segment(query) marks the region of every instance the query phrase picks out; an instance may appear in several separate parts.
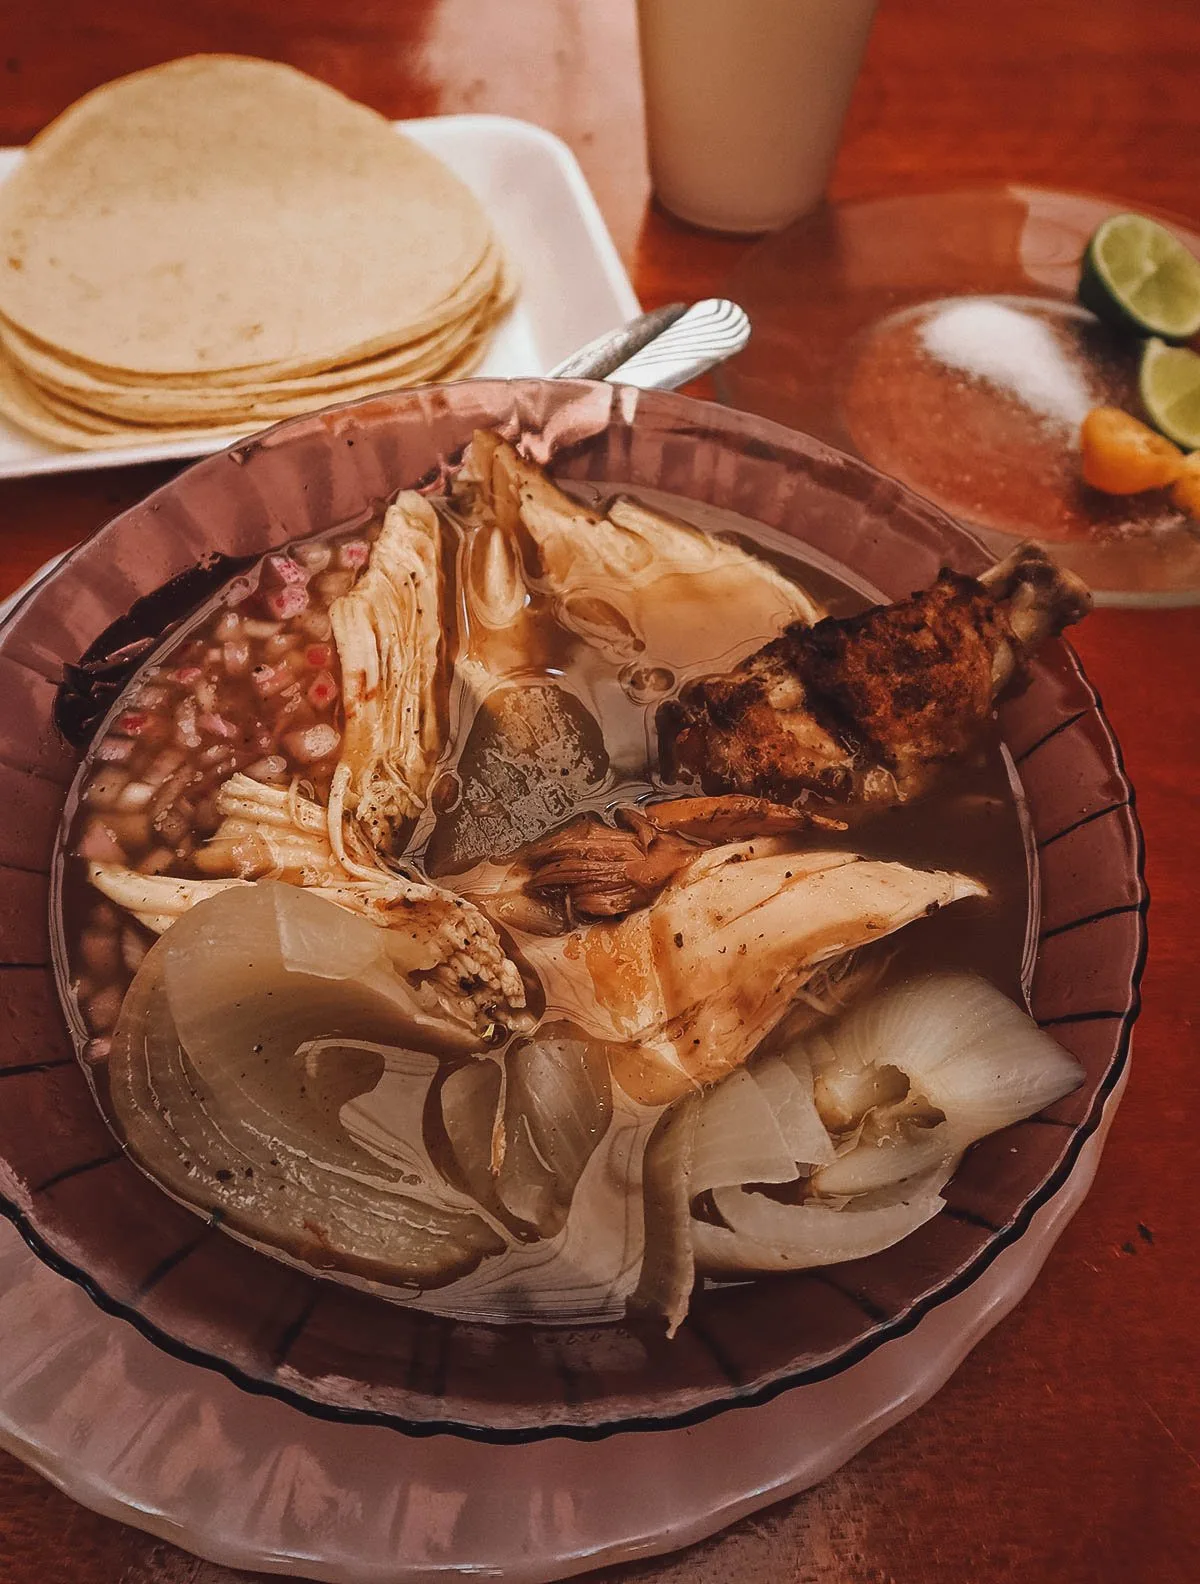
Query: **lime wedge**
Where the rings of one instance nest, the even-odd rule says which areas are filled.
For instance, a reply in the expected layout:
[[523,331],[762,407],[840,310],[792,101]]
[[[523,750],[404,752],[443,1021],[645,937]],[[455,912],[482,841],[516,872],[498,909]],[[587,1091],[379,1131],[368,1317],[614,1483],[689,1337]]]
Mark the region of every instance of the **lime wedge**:
[[1139,392],[1148,417],[1158,430],[1187,451],[1200,449],[1200,356],[1189,349],[1167,345],[1157,339],[1151,339],[1144,346],[1139,373]]
[[1078,293],[1080,301],[1101,319],[1141,334],[1157,335],[1168,341],[1183,342],[1200,331],[1200,261],[1163,226],[1140,215],[1129,213],[1112,216],[1094,232],[1084,255]]

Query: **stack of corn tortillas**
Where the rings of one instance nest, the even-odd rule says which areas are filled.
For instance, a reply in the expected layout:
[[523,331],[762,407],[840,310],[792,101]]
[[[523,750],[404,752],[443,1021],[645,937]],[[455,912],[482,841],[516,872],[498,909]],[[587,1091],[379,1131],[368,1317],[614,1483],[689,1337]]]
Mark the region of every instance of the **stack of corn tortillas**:
[[441,163],[364,106],[284,65],[227,56],[198,56],[139,73],[98,89],[71,107],[33,142],[22,165],[0,188],[0,413],[46,440],[80,448],[242,433],[327,404],[388,388],[453,378],[472,372],[513,293],[503,257],[477,199]]

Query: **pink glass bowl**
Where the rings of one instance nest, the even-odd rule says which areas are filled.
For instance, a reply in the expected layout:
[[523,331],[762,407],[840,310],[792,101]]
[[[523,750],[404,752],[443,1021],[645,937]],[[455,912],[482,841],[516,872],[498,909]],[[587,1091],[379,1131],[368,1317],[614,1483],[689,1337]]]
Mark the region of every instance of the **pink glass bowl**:
[[124,618],[136,602],[215,555],[251,558],[288,540],[359,519],[399,489],[439,479],[478,427],[499,428],[565,477],[661,490],[740,513],[788,533],[894,598],[930,581],[941,564],[976,572],[990,559],[978,543],[930,505],[856,460],[761,419],[690,400],[592,383],[476,381],[382,396],[292,421],[191,468],[79,547],[0,627],[0,800],[0,1205],[37,1253],[166,1350],[316,1415],[505,1442],[682,1425],[828,1377],[914,1325],[985,1270],[1067,1178],[1127,1063],[1145,943],[1141,837],[1117,747],[1095,694],[1066,643],[1046,647],[1025,690],[1002,708],[1001,727],[1025,789],[1040,878],[1038,955],[1030,994],[1034,1014],[1086,1067],[1084,1087],[1040,1116],[976,1145],[947,1189],[947,1210],[892,1250],[848,1265],[696,1293],[689,1318],[672,1343],[649,1321],[567,1328],[463,1324],[416,1312],[307,1274],[240,1244],[167,1197],[123,1155],[99,1113],[61,1012],[48,927],[56,836],[81,752],[58,733],[54,713],[64,668],[134,635]]

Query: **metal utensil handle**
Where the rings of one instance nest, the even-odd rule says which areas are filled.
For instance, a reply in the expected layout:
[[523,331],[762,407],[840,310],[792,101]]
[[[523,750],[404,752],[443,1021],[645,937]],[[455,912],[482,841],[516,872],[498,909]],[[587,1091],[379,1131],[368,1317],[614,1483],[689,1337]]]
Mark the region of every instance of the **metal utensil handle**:
[[644,314],[621,327],[597,337],[551,369],[547,378],[580,378],[603,379],[684,316],[688,310],[685,303],[674,303]]
[[751,333],[750,319],[741,307],[728,299],[707,299],[695,304],[660,334],[616,367],[606,376],[611,382],[636,386],[643,389],[672,390],[703,374],[737,353],[746,345]]

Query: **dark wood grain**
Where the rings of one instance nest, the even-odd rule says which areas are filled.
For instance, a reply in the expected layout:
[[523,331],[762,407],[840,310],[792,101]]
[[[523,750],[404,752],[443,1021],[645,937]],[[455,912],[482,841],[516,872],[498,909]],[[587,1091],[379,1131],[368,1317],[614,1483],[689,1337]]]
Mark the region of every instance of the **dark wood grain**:
[[[822,1486],[676,1558],[606,1575],[665,1584],[958,1584],[1017,1579],[1029,1584],[1193,1584],[1200,1575],[1200,1385],[1196,1350],[1195,1041],[1200,1002],[1194,921],[1200,840],[1195,791],[1200,779],[1200,614],[1102,611],[1079,631],[1079,649],[1123,743],[1148,841],[1152,947],[1132,1078],[1092,1192],[1022,1307],[983,1342],[937,1398]],[[577,152],[646,304],[715,289],[748,244],[694,233],[648,205],[631,0],[202,0],[177,8],[152,0],[59,0],[54,5],[0,0],[0,142],[21,142],[87,88],[131,69],[196,49],[230,49],[288,60],[393,116],[482,109],[523,116],[560,132]],[[839,198],[1011,178],[1094,190],[1200,217],[1200,10],[1192,0],[883,0],[834,181]],[[84,1511],[12,1460],[0,1458],[0,1582],[14,1584],[232,1584],[236,1576]],[[169,474],[161,467],[0,486],[0,594]]]

